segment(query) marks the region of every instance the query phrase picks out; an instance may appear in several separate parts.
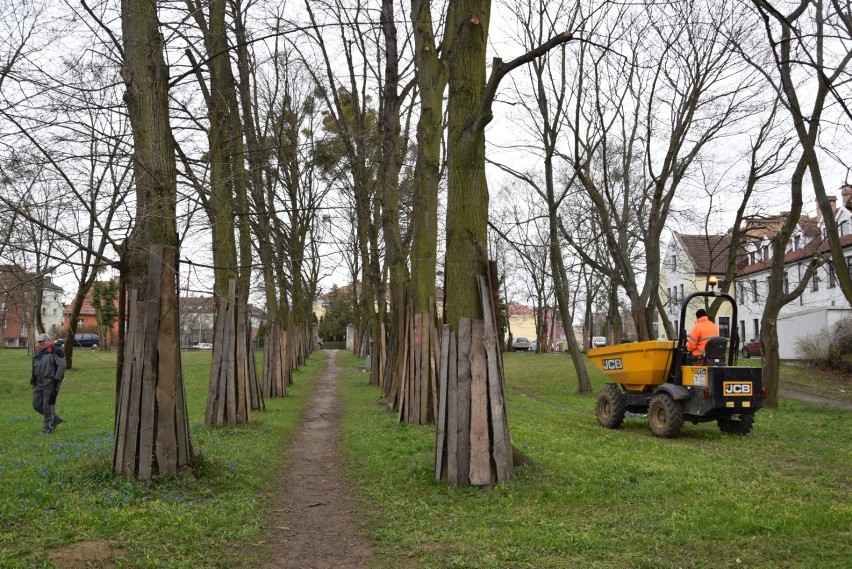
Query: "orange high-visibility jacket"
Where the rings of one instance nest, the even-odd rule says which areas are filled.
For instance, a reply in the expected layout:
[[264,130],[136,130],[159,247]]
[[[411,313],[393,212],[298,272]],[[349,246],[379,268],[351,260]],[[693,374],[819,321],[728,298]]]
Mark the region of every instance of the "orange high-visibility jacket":
[[706,316],[702,316],[696,322],[690,334],[687,338],[687,342],[686,349],[695,356],[705,356],[705,349],[708,339],[715,336],[719,336],[719,330],[717,325],[711,321]]

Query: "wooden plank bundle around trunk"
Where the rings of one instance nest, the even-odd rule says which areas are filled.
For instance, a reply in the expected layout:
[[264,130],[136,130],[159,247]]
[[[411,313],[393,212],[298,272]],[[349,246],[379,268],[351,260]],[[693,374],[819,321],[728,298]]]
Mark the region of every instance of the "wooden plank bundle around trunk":
[[272,323],[269,328],[264,347],[263,396],[268,397],[282,397],[286,395],[286,389],[290,382],[290,361],[287,354],[288,333],[280,324]]
[[261,391],[253,359],[246,307],[248,302],[238,292],[235,279],[230,279],[227,298],[219,299],[217,314],[214,344],[205,418],[205,423],[211,427],[249,422],[253,399],[258,400],[260,405],[257,409],[263,409]]
[[429,313],[414,314],[413,302],[409,301],[406,310],[404,324],[406,331],[402,359],[394,371],[388,395],[388,407],[398,412],[399,421],[415,424],[430,424],[434,422],[437,412],[437,373],[439,345],[438,330],[435,324],[435,307],[432,301]]
[[113,469],[117,474],[146,480],[157,474],[172,474],[188,463],[192,453],[190,442],[178,336],[177,251],[174,247],[152,246],[149,258],[148,276],[145,300],[138,301],[138,290],[130,290],[128,333],[124,348],[126,354],[121,372],[115,428],[116,443],[114,448]]
[[457,334],[445,325],[442,333],[438,379],[438,401],[436,439],[435,478],[453,485],[472,485],[484,486],[508,481],[513,471],[513,458],[506,414],[503,385],[503,367],[498,343],[496,315],[491,284],[485,276],[479,276],[478,281],[484,316],[483,320],[460,319]]

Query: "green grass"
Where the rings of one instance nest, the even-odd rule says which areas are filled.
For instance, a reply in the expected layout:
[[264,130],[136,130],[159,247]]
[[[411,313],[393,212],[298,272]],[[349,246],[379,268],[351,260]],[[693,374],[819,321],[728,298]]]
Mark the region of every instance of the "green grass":
[[250,544],[263,534],[264,497],[280,459],[282,448],[294,432],[316,376],[324,367],[324,355],[316,355],[296,373],[286,398],[267,400],[267,411],[253,413],[251,423],[229,428],[208,428],[203,425],[211,353],[205,352],[185,353],[183,358],[192,442],[196,453],[193,467],[177,477],[163,477],[146,483],[127,480],[111,473],[115,353],[75,352],[75,369],[67,372],[56,407],[66,420],[51,437],[40,436],[41,417],[31,409],[27,353],[19,350],[0,350],[0,535],[0,568],[53,567],[48,556],[66,545],[84,541],[103,541],[116,548],[112,562],[125,567],[242,567],[245,548],[233,544]]
[[[621,431],[599,429],[594,416],[594,397],[575,395],[576,381],[564,355],[506,354],[508,416],[513,440],[536,464],[516,470],[511,483],[492,489],[450,488],[433,481],[434,429],[397,424],[389,413],[376,413],[376,393],[357,372],[358,361],[353,358],[340,362],[351,369],[343,375],[347,408],[344,443],[352,477],[370,517],[364,525],[383,567],[486,568],[592,568],[847,567],[852,554],[852,510],[848,498],[852,485],[851,420],[848,412],[784,400],[778,409],[759,411],[754,432],[745,438],[722,435],[713,423],[685,426],[681,438],[668,441],[651,436],[644,417],[628,417]],[[604,378],[592,370],[596,392]]]
[[[594,397],[575,395],[576,382],[565,355],[506,354],[508,417],[514,443],[536,463],[516,470],[510,483],[491,489],[451,488],[433,481],[434,428],[399,424],[382,406],[378,390],[360,370],[364,360],[340,353],[341,388],[345,409],[342,446],[365,536],[370,540],[378,568],[820,568],[847,567],[852,554],[852,453],[851,412],[782,399],[780,408],[759,411],[754,430],[748,437],[723,436],[713,424],[687,425],[677,440],[653,438],[643,417],[629,416],[619,431],[598,428],[594,415]],[[265,540],[276,474],[325,356],[319,351],[297,374],[286,398],[267,401],[268,411],[253,414],[251,424],[214,430],[202,426],[210,353],[185,353],[184,360],[192,437],[197,462],[186,473],[145,483],[126,480],[111,473],[114,355],[81,351],[75,355],[76,370],[69,371],[57,407],[67,420],[52,437],[40,437],[41,418],[31,410],[26,353],[0,349],[0,568],[51,567],[50,554],[84,540],[112,545],[111,561],[116,567],[159,568],[258,567],[256,543]],[[604,378],[589,366],[596,392]]]

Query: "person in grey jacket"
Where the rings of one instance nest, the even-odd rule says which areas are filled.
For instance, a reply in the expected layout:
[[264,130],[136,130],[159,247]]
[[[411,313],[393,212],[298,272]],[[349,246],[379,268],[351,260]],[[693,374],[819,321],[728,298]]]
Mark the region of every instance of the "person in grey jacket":
[[43,415],[44,421],[42,434],[51,434],[58,425],[65,421],[55,413],[55,403],[67,365],[64,352],[61,348],[53,345],[53,341],[48,334],[39,334],[36,339],[36,351],[32,361],[32,374],[30,382],[33,392],[33,407],[36,412]]

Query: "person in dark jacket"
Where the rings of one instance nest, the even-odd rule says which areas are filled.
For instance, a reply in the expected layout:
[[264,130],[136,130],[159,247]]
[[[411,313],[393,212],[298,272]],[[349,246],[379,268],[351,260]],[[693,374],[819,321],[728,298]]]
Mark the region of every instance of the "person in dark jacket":
[[32,361],[32,374],[30,382],[32,389],[33,397],[32,401],[34,410],[44,417],[42,434],[51,434],[59,424],[65,421],[55,413],[55,404],[60,387],[67,365],[64,352],[61,348],[53,345],[53,341],[48,334],[39,334],[36,339],[36,351]]

